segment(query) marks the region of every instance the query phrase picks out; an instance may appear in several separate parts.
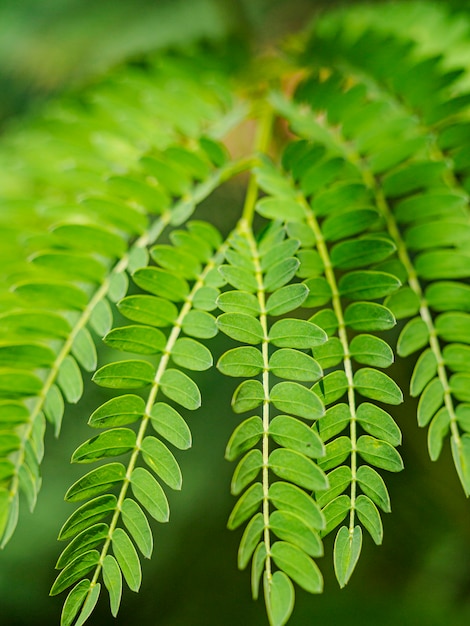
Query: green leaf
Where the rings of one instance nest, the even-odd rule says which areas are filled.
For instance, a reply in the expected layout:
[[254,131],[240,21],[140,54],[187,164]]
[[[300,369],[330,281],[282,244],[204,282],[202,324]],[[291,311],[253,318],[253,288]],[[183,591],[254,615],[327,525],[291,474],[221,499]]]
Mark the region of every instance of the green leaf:
[[83,579],[71,590],[66,599],[61,614],[61,626],[71,626],[78,612],[82,606],[89,591],[91,583],[89,579]]
[[158,329],[150,326],[136,325],[131,325],[113,329],[104,337],[104,342],[112,348],[123,351],[140,354],[156,354],[164,351],[167,340],[165,335]]
[[109,258],[122,257],[126,251],[126,242],[123,237],[108,229],[94,224],[71,224],[64,223],[53,228],[54,235],[65,244],[70,247],[78,249],[87,252],[97,253]]
[[351,440],[346,435],[335,439],[326,445],[325,452],[325,456],[319,460],[319,466],[324,470],[330,469],[336,467],[345,461],[349,456],[351,452]]
[[466,372],[470,371],[470,347],[462,344],[452,344],[444,346],[443,355],[446,366],[456,372]]
[[110,457],[118,456],[129,452],[135,448],[136,444],[136,435],[133,430],[126,428],[114,428],[88,440],[77,448],[72,456],[71,463],[86,463]]
[[231,483],[231,492],[233,495],[237,495],[251,483],[256,479],[263,465],[263,458],[260,450],[254,449],[256,450],[250,450],[241,460],[235,469]]
[[263,433],[263,424],[261,418],[257,416],[254,416],[247,419],[237,426],[229,440],[225,452],[225,458],[230,461],[234,460],[240,455],[250,449],[258,443]]
[[127,425],[133,423],[142,417],[145,412],[145,402],[141,397],[130,394],[126,394],[112,399],[106,402],[100,407],[94,411],[88,421],[89,425],[95,428],[106,428]]
[[256,549],[253,557],[252,564],[251,581],[252,595],[254,600],[258,599],[259,588],[259,584],[261,576],[263,571],[266,558],[267,554],[266,548],[264,542],[261,542]]
[[304,301],[303,306],[307,308],[314,308],[323,306],[330,302],[333,294],[330,285],[326,279],[322,276],[308,279],[304,283],[309,290],[309,294],[306,300]]
[[114,495],[106,494],[95,498],[78,508],[68,519],[64,524],[59,532],[58,539],[63,540],[68,539],[95,524],[107,516],[116,509],[117,503],[117,499]]
[[355,336],[350,343],[350,352],[356,362],[371,366],[384,368],[388,367],[393,363],[394,359],[393,351],[387,343],[380,338],[367,334],[363,334]]
[[428,219],[432,217],[447,217],[450,212],[465,206],[466,201],[463,196],[451,193],[447,189],[445,193],[434,192],[430,192],[414,195],[401,201],[396,205],[395,209],[397,220],[404,223],[423,220],[423,218]]
[[161,327],[172,325],[178,316],[178,311],[175,305],[171,302],[165,299],[159,297],[147,295],[130,295],[122,299],[117,305],[120,312],[127,318],[145,325]]
[[350,410],[348,405],[344,403],[340,403],[328,408],[324,417],[319,422],[319,430],[323,441],[327,441],[332,437],[340,433],[350,424],[351,416]]
[[354,209],[340,212],[336,215],[332,215],[326,218],[322,227],[323,234],[326,241],[336,241],[350,237],[366,230],[377,222],[379,215],[375,209],[369,208],[356,208]]
[[178,338],[171,352],[171,356],[174,362],[181,367],[182,367],[192,370],[201,371],[206,370],[212,366],[212,356],[207,347],[193,339],[187,338]]
[[132,276],[133,280],[139,287],[153,295],[175,302],[183,302],[189,294],[189,286],[186,280],[180,276],[169,271],[154,267],[144,267],[134,272]]
[[162,436],[179,449],[184,450],[190,448],[192,444],[192,438],[190,429],[183,418],[174,408],[167,404],[159,402],[152,407],[150,414],[152,425],[156,432]]
[[101,523],[99,524],[95,524],[84,530],[73,539],[62,552],[56,564],[56,569],[62,569],[65,567],[78,556],[90,550],[106,539],[109,531],[109,525]]
[[113,302],[117,302],[123,298],[126,294],[128,290],[129,284],[128,278],[127,274],[121,271],[116,271],[111,274],[109,281],[109,286],[107,295],[109,299]]
[[111,328],[113,323],[113,316],[108,300],[104,299],[97,302],[90,317],[90,324],[94,331],[101,337],[107,334]]
[[271,549],[272,557],[276,565],[298,584],[307,591],[311,593],[321,593],[323,589],[323,579],[319,569],[311,558],[295,545],[282,541],[278,541],[273,544]]
[[272,503],[277,509],[291,513],[299,517],[306,525],[315,530],[322,530],[325,526],[325,519],[318,506],[308,494],[298,487],[289,483],[279,481],[272,484],[269,488],[269,498]]
[[327,476],[329,483],[329,489],[322,491],[316,493],[316,500],[318,505],[323,507],[333,500],[347,489],[351,483],[352,479],[351,467],[344,465],[334,469],[327,474]]
[[266,605],[270,626],[284,626],[288,621],[294,608],[295,598],[295,592],[291,581],[287,575],[281,571],[275,571],[269,583],[266,573],[264,579],[264,590]]
[[147,518],[138,504],[130,498],[126,498],[123,503],[121,509],[122,517],[124,524],[140,550],[145,557],[150,558],[153,550],[153,539],[151,530]]
[[273,353],[269,360],[269,368],[272,373],[280,378],[299,381],[315,381],[322,376],[322,369],[314,359],[308,355],[297,350],[287,348],[283,348]]
[[161,523],[168,522],[169,518],[169,507],[167,499],[163,490],[160,485],[145,468],[136,467],[133,471],[131,477],[131,485],[132,491],[137,500],[145,507],[152,517]]
[[394,276],[385,272],[375,271],[352,271],[340,278],[338,286],[340,295],[347,297],[353,300],[361,300],[365,299],[369,300],[381,298],[389,295],[394,292],[401,286],[401,282]]
[[95,583],[91,588],[90,592],[87,597],[77,621],[75,622],[75,626],[82,626],[86,621],[93,611],[96,605],[99,598],[101,587],[100,583]]
[[465,373],[459,373],[451,376],[450,381],[450,389],[453,395],[459,400],[463,402],[470,402],[470,375]]
[[72,347],[72,353],[79,363],[85,370],[90,372],[95,370],[97,365],[97,355],[95,345],[89,331],[85,328],[81,328],[74,339]]
[[357,442],[357,451],[366,462],[377,467],[393,472],[397,472],[403,470],[403,462],[399,454],[392,445],[384,441],[382,441],[368,435],[362,435]]
[[201,406],[201,395],[198,387],[195,382],[190,379],[186,374],[175,369],[167,369],[162,375],[160,383],[162,392],[169,398],[186,408],[190,410],[195,410]]
[[391,329],[396,324],[396,320],[392,312],[386,307],[376,303],[368,302],[356,302],[351,304],[346,308],[344,316],[345,324],[351,328],[358,331],[379,331]]
[[271,422],[269,428],[269,434],[277,444],[295,451],[312,458],[317,458],[324,455],[324,446],[318,434],[301,421],[286,415],[277,415]]
[[421,303],[419,296],[409,287],[406,286],[401,288],[395,293],[388,297],[385,302],[386,306],[390,309],[395,317],[399,319],[409,318],[418,314],[420,309]]
[[71,327],[68,321],[58,314],[42,310],[23,311],[19,310],[11,313],[7,313],[0,316],[0,336],[6,336],[9,338],[13,335],[19,336],[24,340],[33,340],[46,338],[61,338],[66,339],[69,335],[71,331]]
[[327,524],[321,534],[323,537],[327,535],[343,521],[349,513],[351,508],[351,500],[348,495],[342,494],[330,501],[323,509],[323,513]]
[[442,405],[444,402],[444,389],[440,380],[436,377],[427,384],[419,400],[417,414],[418,422],[419,426],[423,427],[427,425],[433,416]]
[[287,285],[273,292],[269,297],[266,304],[266,313],[273,316],[279,316],[296,309],[302,305],[307,297],[309,292],[307,287],[305,284],[297,283],[295,284]]
[[400,430],[391,416],[384,410],[368,402],[364,402],[359,405],[356,412],[356,419],[364,430],[371,435],[387,442],[396,447],[401,444],[402,439]]
[[470,435],[465,434],[457,441],[453,436],[451,439],[451,446],[454,463],[460,480],[466,495],[468,496],[470,492]]
[[356,566],[362,549],[362,530],[360,526],[355,526],[352,534],[346,526],[342,526],[339,530],[336,537],[334,547],[334,567],[336,577],[341,588],[345,587],[349,580]]
[[264,369],[264,362],[262,354],[258,348],[243,346],[229,350],[221,356],[217,364],[219,371],[225,375],[237,377],[250,377],[257,376]]
[[262,513],[258,513],[250,520],[245,529],[241,540],[238,552],[238,568],[244,570],[257,546],[261,539],[264,528],[264,519]]
[[35,396],[41,393],[43,384],[40,378],[26,371],[0,367],[0,399],[2,396],[11,397],[22,397]]
[[300,265],[296,275],[300,278],[311,278],[320,276],[324,274],[324,264],[320,255],[316,250],[310,249],[305,250],[301,249],[296,255],[300,262]]
[[74,483],[68,490],[65,495],[65,501],[80,501],[103,492],[125,479],[126,471],[125,467],[120,463],[110,463],[101,466],[91,471]]
[[448,166],[442,161],[416,161],[390,173],[385,176],[383,182],[383,189],[386,196],[391,197],[397,197],[435,184],[441,181],[441,177]]
[[47,419],[54,427],[54,433],[56,437],[59,435],[65,408],[64,404],[64,400],[61,393],[56,385],[51,385],[44,402],[44,413]]
[[436,250],[429,252],[425,252],[418,255],[415,262],[415,268],[418,276],[426,280],[468,278],[470,275],[470,255],[464,252],[460,252],[456,250]]
[[358,483],[362,491],[385,512],[391,512],[390,498],[385,484],[381,476],[372,468],[367,465],[362,465],[358,468],[356,476]]
[[95,550],[92,550],[80,555],[75,559],[66,567],[60,572],[53,585],[50,592],[51,596],[57,595],[79,580],[98,564],[100,556],[99,552]]
[[141,388],[145,387],[154,381],[155,373],[155,369],[153,365],[147,361],[133,360],[126,360],[115,363],[112,363],[102,366],[94,375],[92,379],[95,383],[102,387],[118,389]]
[[22,283],[15,286],[14,291],[19,297],[29,303],[42,308],[49,309],[69,311],[81,311],[86,308],[88,301],[88,296],[83,290],[73,285],[62,281],[52,282],[39,281]]
[[466,344],[470,344],[470,314],[457,312],[453,313],[452,312],[440,314],[436,319],[435,328],[438,335],[447,342],[460,342]]
[[381,545],[383,538],[383,529],[380,515],[374,503],[366,495],[359,495],[356,501],[355,509],[358,517],[361,522],[368,531],[376,545]]
[[246,291],[250,293],[256,292],[258,288],[258,284],[255,276],[253,272],[243,268],[230,265],[223,265],[219,267],[219,271],[222,276],[227,282],[238,290]]
[[210,313],[203,311],[189,311],[189,313],[183,318],[182,329],[185,334],[190,336],[205,339],[215,337],[217,334],[218,330],[215,318]]
[[219,289],[209,286],[199,288],[193,298],[193,306],[197,309],[199,309],[207,311],[211,311],[217,308],[217,299],[220,293]]
[[234,530],[254,514],[258,509],[263,498],[263,486],[259,483],[255,483],[244,492],[235,505],[229,517],[227,524],[228,529]]
[[338,370],[329,373],[317,382],[312,388],[313,392],[319,397],[324,405],[330,404],[341,398],[348,390],[349,386],[349,382],[345,373],[343,370]]
[[115,558],[108,553],[103,560],[103,581],[109,593],[110,599],[110,606],[113,617],[116,617],[119,609],[122,593],[122,577],[120,568]]
[[299,268],[300,262],[297,258],[292,257],[285,260],[283,260],[269,268],[264,277],[264,287],[267,292],[273,292],[278,290],[291,280]]
[[54,351],[47,346],[39,344],[29,343],[24,343],[16,342],[0,342],[0,367],[30,369],[50,367],[53,363],[56,357]]
[[153,259],[163,268],[185,279],[197,279],[202,269],[198,259],[191,253],[179,247],[178,248],[168,245],[156,245],[151,248],[150,253]]
[[295,382],[282,382],[277,384],[271,389],[270,396],[271,401],[277,409],[283,412],[311,420],[319,419],[324,413],[324,408],[322,402],[314,392],[307,388]]
[[420,395],[428,383],[433,379],[437,372],[437,361],[433,351],[430,347],[422,353],[418,359],[413,372],[410,384],[410,393],[412,397],[416,397]]
[[330,337],[327,342],[313,348],[312,351],[315,359],[321,367],[325,369],[339,365],[344,360],[344,350],[343,345],[338,337]]
[[327,478],[323,472],[311,459],[296,451],[288,449],[278,448],[271,452],[268,462],[269,468],[279,477],[311,491],[326,489],[328,485]]
[[426,300],[431,308],[436,311],[445,311],[452,310],[469,312],[470,308],[470,286],[452,281],[435,282],[427,286],[425,293]]
[[298,516],[289,512],[276,510],[271,513],[269,520],[270,531],[274,532],[279,539],[289,542],[298,547],[310,556],[315,557],[323,556],[323,547],[319,535]]
[[65,357],[60,366],[57,380],[60,387],[69,403],[77,403],[83,393],[83,379],[79,368],[74,358],[69,355]]
[[241,342],[255,345],[261,343],[264,338],[264,331],[259,321],[250,315],[243,313],[223,313],[217,320],[217,325],[220,330],[231,338]]
[[436,461],[439,457],[442,450],[444,439],[448,436],[450,425],[450,415],[447,408],[443,407],[434,417],[431,422],[428,431],[428,439],[427,439],[429,454],[432,461]]
[[368,398],[380,401],[388,404],[397,405],[403,401],[403,396],[401,391],[394,381],[384,373],[370,368],[363,368],[355,372],[354,377],[354,385],[358,392]]
[[325,332],[318,326],[308,321],[297,319],[283,319],[274,323],[269,332],[269,341],[277,347],[284,348],[308,349],[326,342],[328,338]]
[[302,222],[305,217],[305,210],[302,205],[289,198],[275,198],[270,197],[266,198],[263,198],[256,203],[256,211],[262,216],[266,218],[275,220],[278,219],[290,222]]
[[242,382],[235,391],[232,398],[232,408],[235,413],[242,413],[248,411],[257,407],[265,401],[265,393],[262,383],[256,380],[248,380]]
[[361,239],[346,241],[337,244],[332,248],[330,256],[332,265],[340,269],[355,269],[368,266],[381,261],[387,258],[395,251],[396,247],[392,241],[384,238],[374,237],[369,237]]
[[133,591],[137,592],[140,587],[142,577],[140,563],[136,550],[125,531],[120,528],[116,528],[113,533],[112,538],[112,545],[113,551],[120,568],[129,587]]
[[400,334],[397,345],[397,351],[400,356],[406,357],[427,345],[429,341],[429,330],[427,324],[420,318],[416,318],[409,321],[403,329]]
[[245,291],[228,291],[220,294],[217,300],[217,305],[224,313],[238,313],[250,315],[258,317],[260,313],[260,308],[258,300],[253,294]]
[[158,439],[152,436],[146,436],[141,445],[141,449],[144,460],[151,469],[170,487],[176,490],[180,490],[182,485],[182,476],[180,468],[175,458],[165,444]]

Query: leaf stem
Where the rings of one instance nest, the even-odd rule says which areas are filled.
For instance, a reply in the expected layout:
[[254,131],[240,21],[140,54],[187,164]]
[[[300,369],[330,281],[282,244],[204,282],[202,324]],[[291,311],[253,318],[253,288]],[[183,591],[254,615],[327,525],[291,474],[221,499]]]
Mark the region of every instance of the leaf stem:
[[[269,105],[265,105],[258,119],[258,123],[254,146],[254,153],[263,155],[267,153],[271,141],[274,117],[274,111]],[[247,222],[245,223],[251,226],[254,216],[256,202],[258,198],[258,185],[256,176],[253,172],[249,181],[242,214],[241,221]]]
[[338,322],[338,335],[343,351],[343,366],[348,384],[348,402],[350,411],[351,469],[352,478],[350,495],[351,501],[349,523],[349,531],[351,538],[354,531],[355,507],[357,492],[357,435],[356,402],[354,387],[352,362],[349,347],[349,343],[341,300],[335,274],[332,266],[328,249],[319,224],[313,211],[302,194],[298,195],[298,200],[305,210],[307,215],[307,222],[315,237],[317,250],[324,265],[325,277],[332,291],[332,306]]

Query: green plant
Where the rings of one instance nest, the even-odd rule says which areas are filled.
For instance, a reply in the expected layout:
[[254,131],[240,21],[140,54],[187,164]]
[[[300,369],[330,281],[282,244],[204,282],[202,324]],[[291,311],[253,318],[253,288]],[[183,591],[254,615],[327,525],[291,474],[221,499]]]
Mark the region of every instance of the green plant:
[[[360,555],[364,528],[377,545],[382,541],[381,513],[390,511],[390,499],[381,471],[401,471],[401,432],[386,407],[402,403],[402,391],[384,370],[392,364],[397,319],[401,326],[396,347],[399,357],[417,356],[409,391],[418,399],[418,425],[428,428],[429,455],[436,461],[447,439],[465,495],[470,493],[470,300],[468,115],[468,44],[459,26],[466,21],[421,4],[411,5],[422,26],[405,38],[401,30],[402,4],[374,8],[366,7],[331,13],[316,21],[312,33],[290,40],[279,55],[251,60],[227,47],[201,45],[186,51],[161,53],[118,69],[80,93],[65,96],[4,137],[0,161],[2,265],[6,287],[0,295],[0,476],[0,530],[4,547],[16,527],[21,492],[32,510],[38,494],[46,422],[59,434],[65,403],[77,403],[83,394],[83,372],[93,372],[93,382],[117,393],[92,413],[88,425],[101,431],[76,448],[72,463],[99,463],[69,488],[65,499],[80,503],[61,528],[59,539],[70,540],[60,556],[52,595],[72,588],[65,602],[61,624],[83,624],[95,608],[102,580],[108,591],[113,615],[118,613],[123,579],[136,592],[142,580],[138,550],[147,558],[152,554],[153,534],[146,513],[162,524],[169,520],[169,504],[162,485],[178,491],[183,482],[175,451],[191,447],[188,411],[200,409],[199,373],[213,367],[212,339],[220,331],[231,340],[215,365],[222,375],[243,379],[233,391],[232,409],[243,415],[227,445],[226,459],[237,462],[231,487],[236,501],[228,522],[229,529],[244,526],[238,557],[239,568],[252,567],[252,595],[257,598],[261,579],[270,624],[285,625],[294,607],[293,581],[311,593],[321,593],[324,581],[315,560],[323,554],[322,537],[335,531],[334,569],[341,588],[349,581]],[[233,221],[198,219],[198,208],[214,191],[232,179],[247,180],[245,203]],[[249,137],[255,121],[253,148],[236,158],[236,134]],[[443,32],[460,44],[449,50]],[[109,349],[96,354],[102,338]]]

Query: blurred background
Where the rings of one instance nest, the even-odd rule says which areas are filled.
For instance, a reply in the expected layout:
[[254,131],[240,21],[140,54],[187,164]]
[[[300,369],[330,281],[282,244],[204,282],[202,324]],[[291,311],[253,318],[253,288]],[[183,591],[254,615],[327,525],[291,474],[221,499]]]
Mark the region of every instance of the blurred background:
[[[302,0],[19,0],[0,0],[0,132],[14,119],[40,107],[42,101],[72,85],[78,85],[128,56],[159,47],[179,46],[200,38],[220,39],[237,32],[261,48],[302,27],[318,13],[339,3]],[[377,626],[462,626],[470,621],[470,506],[460,488],[447,447],[438,463],[429,462],[425,433],[417,429],[413,401],[408,402],[405,409],[397,408],[394,415],[403,431],[405,473],[386,476],[392,500],[392,515],[384,515],[384,545],[377,549],[367,535],[360,562],[347,589],[340,591],[333,575],[331,562],[332,536],[326,540],[326,558],[318,560],[325,577],[325,594],[315,598],[298,589],[296,609],[290,623],[295,626],[311,624]],[[165,626],[263,626],[266,622],[263,601],[251,601],[249,573],[237,571],[236,556],[241,533],[226,531],[226,522],[234,501],[228,492],[233,466],[222,459],[226,443],[238,420],[230,411],[229,402],[235,383],[214,374],[200,379],[205,408],[188,417],[194,439],[193,449],[178,455],[185,481],[182,493],[170,494],[171,524],[155,527],[155,551],[152,560],[143,564],[143,587],[138,596],[126,589],[117,621],[110,616],[105,592],[88,624],[131,624]],[[47,435],[42,487],[36,511],[30,515],[25,508],[16,535],[0,555],[0,626],[57,625],[64,597],[47,597],[54,578],[54,564],[62,547],[56,540],[59,529],[74,508],[62,501],[66,489],[83,472],[81,467],[68,464],[76,445],[91,435],[85,424],[91,412],[107,398],[105,391],[93,385],[79,409],[70,409],[59,440]],[[240,207],[242,189],[228,185],[202,208],[212,212],[219,205]],[[407,389],[413,362],[400,363],[396,372],[402,388]],[[468,11],[468,1],[455,0],[446,3],[461,11]],[[213,343],[216,356],[224,350],[223,343]]]

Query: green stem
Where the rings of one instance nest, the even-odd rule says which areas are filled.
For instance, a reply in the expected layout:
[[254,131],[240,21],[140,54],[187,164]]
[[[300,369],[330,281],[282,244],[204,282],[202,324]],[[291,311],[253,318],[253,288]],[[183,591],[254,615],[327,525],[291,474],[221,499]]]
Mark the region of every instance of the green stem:
[[312,210],[303,195],[299,195],[298,200],[305,210],[307,215],[307,222],[315,237],[317,250],[324,265],[325,277],[332,291],[332,304],[338,323],[338,336],[342,346],[344,355],[343,360],[343,365],[348,384],[348,402],[350,410],[351,467],[351,503],[349,525],[349,531],[352,536],[354,530],[355,506],[357,491],[357,436],[356,403],[353,378],[353,371],[348,338],[341,300],[335,274],[331,262],[329,252],[319,224]]
[[[273,127],[274,115],[273,109],[270,106],[266,105],[258,119],[258,125],[255,140],[254,153],[263,155],[267,153],[271,140]],[[241,221],[248,225],[252,224],[254,216],[256,202],[258,198],[258,186],[255,173],[252,173],[249,182],[242,214]]]
[[268,585],[272,579],[271,548],[271,542],[269,526],[270,511],[269,502],[269,437],[270,413],[269,355],[268,326],[267,320],[266,299],[262,270],[256,242],[251,229],[244,221],[239,228],[239,232],[246,238],[249,244],[255,268],[255,276],[257,284],[257,297],[260,309],[260,315],[259,320],[263,330],[262,352],[263,364],[262,382],[264,394],[262,409],[263,432],[262,441],[262,457],[263,461],[262,472],[262,478],[263,498],[262,509],[264,528],[263,536],[267,554],[265,568]]

